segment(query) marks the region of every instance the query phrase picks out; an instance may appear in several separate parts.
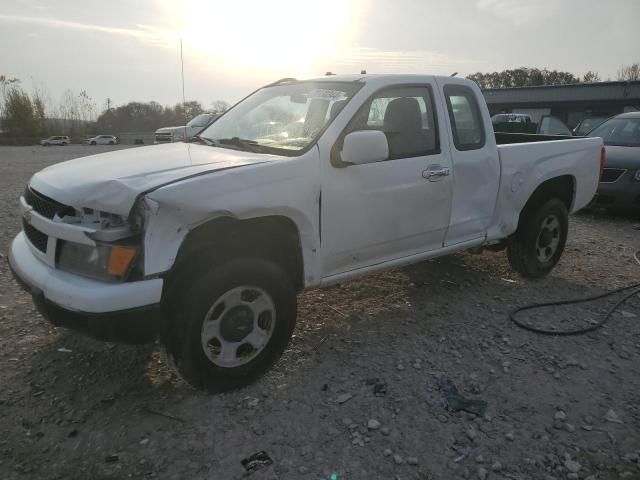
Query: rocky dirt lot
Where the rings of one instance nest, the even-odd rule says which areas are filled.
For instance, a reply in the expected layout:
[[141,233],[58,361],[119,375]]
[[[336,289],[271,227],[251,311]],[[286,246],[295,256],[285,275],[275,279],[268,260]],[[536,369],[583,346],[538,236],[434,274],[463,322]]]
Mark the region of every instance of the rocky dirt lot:
[[[101,343],[48,325],[12,278],[3,258],[0,268],[0,479],[75,479],[166,478],[173,479],[425,479],[640,479],[640,300],[636,298],[621,308],[603,330],[576,337],[548,337],[531,334],[510,324],[506,314],[517,305],[588,295],[639,281],[640,268],[631,257],[640,247],[639,218],[587,211],[572,218],[570,237],[563,260],[549,278],[538,282],[525,281],[510,271],[503,253],[461,254],[371,276],[323,290],[301,294],[298,324],[292,344],[274,370],[255,385],[217,397],[196,392],[174,378],[160,358],[157,346],[137,347]],[[0,253],[6,257],[10,241],[20,228],[17,200],[31,174],[47,165],[110,147],[0,148]],[[587,325],[611,302],[607,301],[543,311],[531,316],[529,321],[550,326]],[[486,401],[484,416],[452,410],[452,384],[466,399]],[[263,450],[273,462],[247,473],[242,460]]]

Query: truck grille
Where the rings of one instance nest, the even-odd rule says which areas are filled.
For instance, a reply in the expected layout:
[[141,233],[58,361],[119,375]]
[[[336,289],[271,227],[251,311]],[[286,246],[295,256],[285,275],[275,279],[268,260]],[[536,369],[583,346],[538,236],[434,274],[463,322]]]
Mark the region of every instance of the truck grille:
[[48,240],[48,236],[38,230],[23,219],[23,230],[27,238],[32,245],[37,249],[43,253],[46,253]]
[[173,133],[159,133],[155,135],[155,141],[158,143],[165,143],[172,142]]
[[72,208],[51,199],[28,187],[27,187],[24,193],[24,197],[27,204],[32,207],[34,211],[43,216],[50,219],[54,218],[55,214]]
[[601,183],[612,183],[616,181],[625,173],[626,169],[608,168],[604,168],[603,171],[602,176],[600,180]]

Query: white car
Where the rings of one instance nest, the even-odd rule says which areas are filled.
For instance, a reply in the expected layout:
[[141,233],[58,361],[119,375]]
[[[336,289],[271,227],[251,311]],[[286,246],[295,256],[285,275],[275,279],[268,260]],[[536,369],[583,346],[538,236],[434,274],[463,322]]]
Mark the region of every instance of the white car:
[[70,140],[68,136],[51,136],[51,137],[41,140],[40,143],[43,146],[59,145],[64,146],[70,144]]
[[569,214],[586,206],[594,197],[604,160],[603,139],[494,133],[484,97],[475,83],[461,78],[419,75],[354,75],[325,77],[301,81],[285,79],[255,91],[199,134],[197,143],[177,143],[116,151],[56,164],[33,175],[20,201],[24,229],[13,241],[8,256],[12,271],[33,296],[39,309],[54,324],[78,329],[103,339],[137,342],[160,340],[178,373],[195,386],[216,392],[246,384],[261,375],[279,358],[289,342],[296,320],[296,294],[303,289],[322,287],[382,269],[413,263],[467,249],[505,249],[512,268],[527,278],[541,278],[558,263],[567,240]]
[[116,137],[112,135],[97,135],[86,140],[86,143],[90,145],[114,145],[118,143],[118,141]]
[[155,133],[154,144],[178,142],[190,139],[207,126],[222,114],[216,113],[203,113],[198,115],[188,122],[186,126],[166,127],[159,128]]

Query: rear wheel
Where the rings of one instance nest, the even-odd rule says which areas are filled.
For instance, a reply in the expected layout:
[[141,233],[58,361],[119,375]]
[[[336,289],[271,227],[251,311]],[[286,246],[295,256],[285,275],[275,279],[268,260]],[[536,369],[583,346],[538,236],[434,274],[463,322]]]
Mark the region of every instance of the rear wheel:
[[296,296],[294,288],[286,274],[274,263],[259,259],[238,259],[216,266],[187,282],[188,277],[178,280],[170,293],[167,307],[169,320],[160,336],[170,363],[181,377],[196,388],[202,388],[212,392],[219,392],[243,386],[258,378],[280,357],[287,345],[294,329],[296,317]]
[[561,256],[565,246],[568,232],[568,213],[565,204],[556,198],[534,206],[525,208],[517,231],[510,240],[507,247],[507,254],[509,262],[513,269],[526,278],[540,278],[545,276],[555,267]]

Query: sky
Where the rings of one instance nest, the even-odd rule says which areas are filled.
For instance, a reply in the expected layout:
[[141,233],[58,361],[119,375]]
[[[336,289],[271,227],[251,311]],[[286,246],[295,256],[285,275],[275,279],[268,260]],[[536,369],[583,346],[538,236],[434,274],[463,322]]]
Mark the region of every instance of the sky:
[[614,79],[619,66],[640,61],[640,0],[377,0],[188,0],[178,1],[156,0],[0,0],[0,75],[19,78],[25,90],[43,90],[54,104],[67,89],[87,92],[101,109],[108,97],[114,106],[132,101],[157,101],[168,106],[182,99],[180,45],[182,38],[186,97],[210,105],[215,99],[234,103],[258,87],[284,77],[302,78],[322,75],[328,71],[339,73],[385,73],[466,74],[526,66],[564,70],[581,76],[588,70],[598,71],[603,80]]

